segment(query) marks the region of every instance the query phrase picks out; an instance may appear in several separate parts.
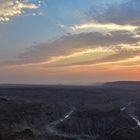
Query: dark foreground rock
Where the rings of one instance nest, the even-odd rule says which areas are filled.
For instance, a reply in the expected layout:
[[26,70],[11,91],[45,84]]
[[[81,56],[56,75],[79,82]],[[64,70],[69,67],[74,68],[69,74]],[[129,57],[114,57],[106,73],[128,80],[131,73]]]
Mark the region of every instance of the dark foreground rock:
[[34,134],[33,133],[30,129],[26,129],[26,130],[20,132],[16,132],[13,134],[8,136],[4,136],[4,137],[0,139],[3,140],[35,140]]
[[140,128],[136,127],[138,128],[132,129],[124,128],[117,130],[116,131],[112,133],[111,138],[111,140],[140,140]]
[[55,136],[49,135],[51,136],[47,136],[46,139],[47,140],[78,140],[74,138],[72,138],[61,136],[53,135]]
[[140,140],[140,128],[138,127],[137,127],[133,129],[129,128],[122,128],[114,130],[113,132],[107,135],[101,136],[100,136],[95,140]]

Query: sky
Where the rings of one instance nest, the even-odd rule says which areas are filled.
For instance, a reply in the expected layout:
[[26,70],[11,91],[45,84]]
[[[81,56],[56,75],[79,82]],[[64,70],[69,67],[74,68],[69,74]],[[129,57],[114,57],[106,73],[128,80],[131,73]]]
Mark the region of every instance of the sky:
[[140,0],[0,0],[0,83],[19,84],[60,84],[83,85],[112,81],[127,81],[129,80],[136,81],[140,80],[140,4]]

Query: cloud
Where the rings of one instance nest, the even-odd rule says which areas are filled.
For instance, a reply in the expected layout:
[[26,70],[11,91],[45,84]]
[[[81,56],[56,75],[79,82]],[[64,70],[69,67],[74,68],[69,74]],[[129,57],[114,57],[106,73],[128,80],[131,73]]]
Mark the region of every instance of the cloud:
[[35,66],[44,66],[48,67],[77,65],[80,64],[84,65],[87,64],[95,64],[105,62],[110,62],[121,61],[125,59],[132,58],[139,55],[140,53],[140,37],[135,37],[133,33],[128,31],[113,31],[109,33],[111,34],[105,34],[94,32],[87,33],[73,34],[63,36],[51,42],[48,42],[43,44],[39,44],[29,48],[27,51],[21,54],[12,61],[6,62],[2,62],[5,64],[15,65],[30,66],[28,65]]
[[23,14],[25,9],[37,9],[39,7],[39,3],[38,5],[34,3],[30,2],[27,0],[1,0],[0,3],[0,22],[2,22],[9,21],[11,17]]
[[23,53],[20,57],[24,59],[33,57],[38,59],[39,57],[44,58],[44,56],[47,57],[53,56],[61,54],[66,54],[71,52],[71,50],[75,50],[75,51],[81,48],[93,48],[103,46],[111,46],[121,44],[133,44],[137,42],[139,42],[140,38],[135,38],[133,37],[133,33],[125,31],[114,31],[109,34],[104,35],[104,34],[96,32],[85,33],[66,35],[61,37],[51,42],[46,43],[37,45],[28,50],[27,53]]
[[[138,0],[126,0],[124,1],[123,1],[119,4],[112,5],[110,6],[111,5],[104,7],[98,7],[98,9],[94,7],[90,9],[89,13],[88,11],[88,16],[94,21],[101,23],[113,23],[121,25],[132,25],[139,26],[140,24],[140,1]],[[100,10],[102,11],[99,11]]]
[[140,25],[140,5],[140,1],[138,0],[123,0],[125,1],[121,1],[121,3],[117,4],[107,4],[93,5],[88,12],[84,13],[86,14],[86,18],[78,23],[70,26],[62,25],[60,25],[60,27],[66,29],[75,33],[84,32],[90,32],[92,31],[97,32],[108,33],[111,31],[117,31],[121,30],[134,31],[138,29]]
[[68,27],[73,31],[76,32],[80,31],[78,32],[83,32],[88,31],[86,32],[93,30],[91,31],[105,32],[107,33],[111,31],[127,30],[128,31],[135,31],[138,27],[134,25],[120,25],[112,23],[105,23],[103,24],[104,23],[91,22],[87,23],[89,22],[85,23],[84,23],[77,25],[79,24]]

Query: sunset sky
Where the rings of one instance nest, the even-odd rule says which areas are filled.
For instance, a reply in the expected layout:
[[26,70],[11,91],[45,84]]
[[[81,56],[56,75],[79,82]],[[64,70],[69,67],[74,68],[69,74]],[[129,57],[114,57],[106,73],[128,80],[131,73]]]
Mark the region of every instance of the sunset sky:
[[73,84],[71,85],[80,84],[91,84],[108,81],[115,81],[140,80],[140,0],[0,0],[0,83],[31,84]]

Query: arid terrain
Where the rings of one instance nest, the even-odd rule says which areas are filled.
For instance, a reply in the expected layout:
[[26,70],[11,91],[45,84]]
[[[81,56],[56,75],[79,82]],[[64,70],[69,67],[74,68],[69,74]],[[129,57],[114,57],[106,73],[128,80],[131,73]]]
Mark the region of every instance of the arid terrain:
[[18,85],[0,85],[0,140],[140,140],[140,82],[113,82],[95,86],[50,86]]

